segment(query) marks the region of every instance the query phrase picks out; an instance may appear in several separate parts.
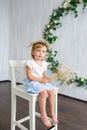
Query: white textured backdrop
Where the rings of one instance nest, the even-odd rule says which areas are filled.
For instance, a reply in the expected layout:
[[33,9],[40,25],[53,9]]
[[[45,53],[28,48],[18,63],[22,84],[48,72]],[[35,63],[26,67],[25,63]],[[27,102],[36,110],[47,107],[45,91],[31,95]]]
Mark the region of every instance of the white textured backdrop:
[[[7,34],[3,34],[3,40],[0,39],[1,43],[0,54],[2,49],[3,50],[4,50],[0,56],[0,76],[0,81],[5,73],[4,79],[3,77],[4,80],[9,79],[8,72],[9,69],[8,62],[9,59],[28,59],[30,56],[30,48],[26,48],[32,40],[36,40],[40,38],[42,38],[42,34],[44,27],[47,23],[49,19],[50,14],[52,13],[52,9],[54,9],[61,5],[61,4],[63,0],[59,1],[55,0],[36,0],[6,0],[0,0],[0,3],[4,4],[0,5],[0,6],[4,7],[0,9],[2,12],[5,7],[5,11],[4,14],[6,14],[6,16],[0,13],[1,18],[3,15],[3,19],[4,20],[0,21],[0,28],[2,23],[3,23],[3,25],[0,31],[1,35],[3,30]],[[86,49],[87,49],[87,21],[87,8],[83,14],[82,9],[82,8],[83,7],[79,6],[79,16],[76,18],[73,17],[75,16],[71,14],[73,13],[69,13],[69,15],[63,17],[61,20],[63,26],[55,32],[59,37],[59,38],[53,46],[53,49],[58,51],[57,59],[60,61],[65,63],[71,70],[79,73],[79,75],[87,77],[87,59],[86,57],[87,53]],[[83,88],[75,89],[75,84],[74,87],[70,88],[65,87],[60,87],[59,92],[73,97],[79,98],[83,100],[87,100],[87,91]],[[4,55],[4,61],[3,58],[3,53]]]
[[9,75],[9,69],[8,71],[9,65],[8,66],[9,62],[8,64],[9,61],[9,1],[5,0],[0,0],[0,81],[7,79],[8,79]]

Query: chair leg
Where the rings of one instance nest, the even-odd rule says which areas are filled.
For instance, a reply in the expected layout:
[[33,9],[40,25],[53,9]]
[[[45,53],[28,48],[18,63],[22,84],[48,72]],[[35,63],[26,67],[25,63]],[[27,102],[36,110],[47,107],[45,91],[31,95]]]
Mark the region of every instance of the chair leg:
[[11,100],[11,130],[15,130],[15,126],[14,122],[16,119],[16,95],[12,95]]
[[[58,96],[57,98],[57,93],[56,91],[55,98],[55,114],[58,119],[58,109],[57,104]],[[55,130],[58,130],[58,125],[56,123],[55,128]]]
[[35,111],[36,101],[36,97],[34,96],[32,96],[29,102],[29,109],[30,121],[30,130],[35,130],[35,124],[36,126],[35,121]]

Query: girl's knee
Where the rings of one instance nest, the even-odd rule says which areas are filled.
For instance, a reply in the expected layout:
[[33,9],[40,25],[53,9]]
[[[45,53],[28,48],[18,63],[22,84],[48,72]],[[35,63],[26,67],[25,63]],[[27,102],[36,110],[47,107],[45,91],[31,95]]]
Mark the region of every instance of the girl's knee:
[[45,90],[41,92],[40,91],[39,96],[47,97],[47,91]]
[[49,90],[48,93],[50,95],[55,95],[55,90],[53,89],[51,90]]

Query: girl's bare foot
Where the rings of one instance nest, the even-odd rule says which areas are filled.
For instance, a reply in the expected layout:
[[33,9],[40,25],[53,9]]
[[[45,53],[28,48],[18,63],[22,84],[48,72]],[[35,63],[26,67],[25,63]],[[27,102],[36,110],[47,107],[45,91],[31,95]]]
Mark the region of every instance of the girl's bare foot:
[[58,124],[58,121],[55,115],[53,113],[52,118],[54,123],[57,124]]
[[49,121],[48,117],[42,117],[41,115],[41,118],[45,126],[48,127],[48,128],[52,126],[51,122]]

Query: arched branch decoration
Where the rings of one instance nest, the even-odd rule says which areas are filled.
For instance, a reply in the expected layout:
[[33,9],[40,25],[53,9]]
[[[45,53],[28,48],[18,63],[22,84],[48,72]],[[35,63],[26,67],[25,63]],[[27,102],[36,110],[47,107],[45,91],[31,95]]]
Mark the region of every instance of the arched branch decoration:
[[[54,44],[54,43],[58,38],[59,37],[54,35],[54,30],[55,32],[58,28],[62,27],[62,24],[60,18],[66,15],[69,15],[67,14],[71,11],[73,15],[74,13],[75,19],[78,15],[78,11],[77,8],[80,4],[84,5],[82,7],[83,13],[85,9],[87,4],[87,0],[64,0],[62,4],[57,9],[53,9],[52,14],[50,16],[49,21],[45,27],[43,33],[43,39],[44,39],[50,43],[50,44]],[[61,65],[58,60],[55,60],[56,54],[57,56],[57,51],[53,51],[52,48],[51,48],[48,53],[47,60],[49,62],[50,62],[49,68],[55,75],[54,74],[53,78],[57,78],[59,80],[63,81],[67,83],[71,83],[74,82],[78,85],[76,86],[80,86],[82,87],[86,85],[87,85],[87,79],[82,77],[78,77],[78,74],[74,73],[76,72],[71,72],[69,68],[68,70],[67,66],[66,68],[65,65]]]

